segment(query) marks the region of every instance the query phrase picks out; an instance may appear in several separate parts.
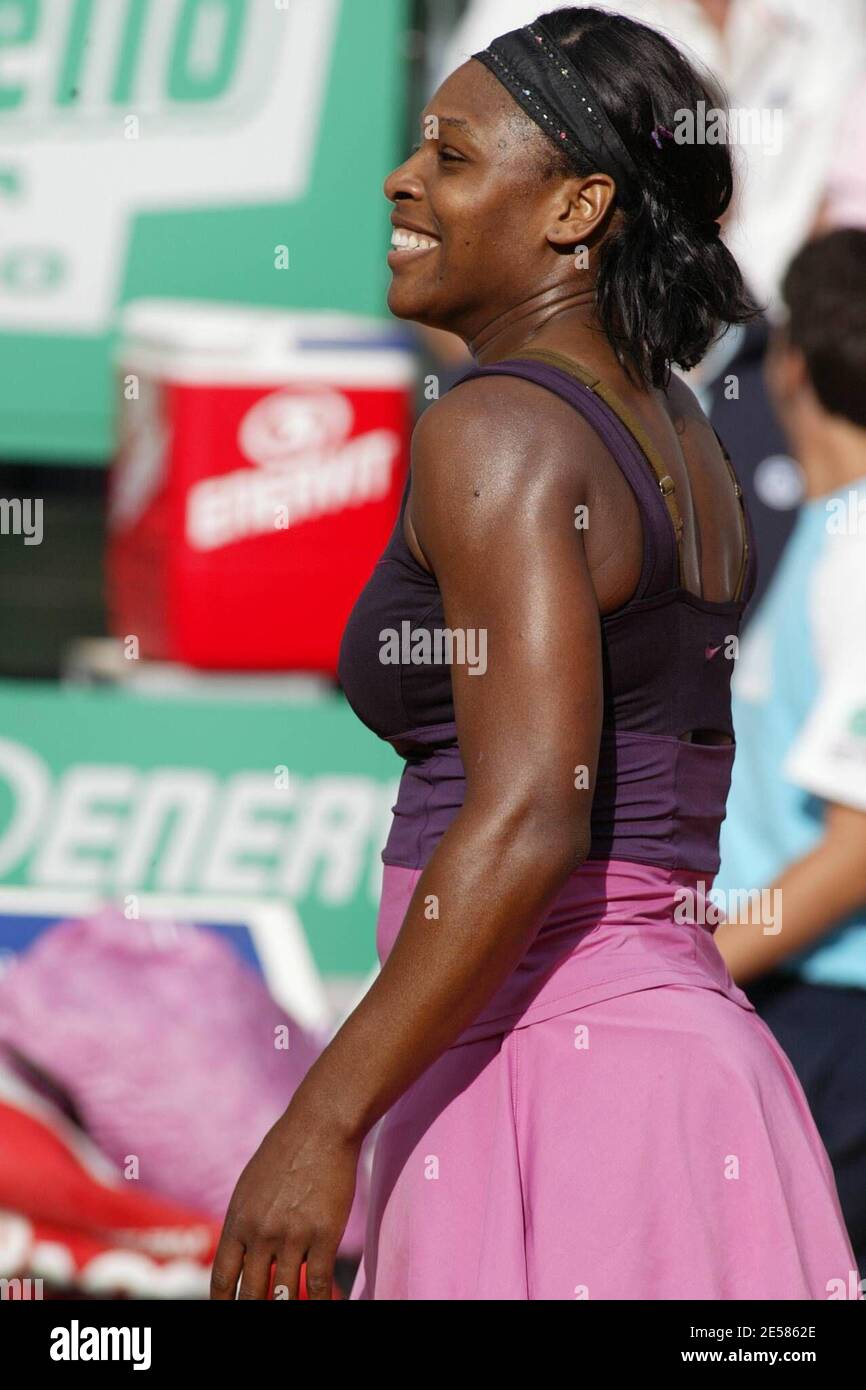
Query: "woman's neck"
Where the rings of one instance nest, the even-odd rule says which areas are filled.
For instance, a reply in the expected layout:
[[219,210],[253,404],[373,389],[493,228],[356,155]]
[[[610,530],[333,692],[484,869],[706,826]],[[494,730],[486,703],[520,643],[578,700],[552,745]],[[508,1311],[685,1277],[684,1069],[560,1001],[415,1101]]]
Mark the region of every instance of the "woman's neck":
[[587,345],[602,332],[595,316],[595,292],[593,288],[578,290],[564,286],[557,286],[510,308],[487,323],[467,344],[478,365],[489,365],[531,346],[576,350],[585,338]]
[[572,293],[534,306],[524,314],[517,308],[494,320],[468,344],[477,364],[484,366],[518,355],[525,350],[543,348],[570,357],[596,372],[614,389],[645,394],[646,388],[637,383],[623,370],[597,317],[594,290]]
[[812,418],[810,424],[799,433],[799,438],[793,440],[793,451],[804,474],[806,495],[811,500],[831,494],[850,484],[861,483],[866,476],[866,430],[842,418],[830,416],[822,412]]

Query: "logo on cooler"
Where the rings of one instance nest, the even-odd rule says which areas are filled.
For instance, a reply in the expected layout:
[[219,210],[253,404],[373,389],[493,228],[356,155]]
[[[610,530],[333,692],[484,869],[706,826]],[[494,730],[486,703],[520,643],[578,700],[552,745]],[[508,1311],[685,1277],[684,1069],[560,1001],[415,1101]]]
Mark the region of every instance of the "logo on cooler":
[[286,388],[263,397],[249,411],[239,425],[237,440],[239,452],[255,466],[202,480],[190,489],[187,499],[187,538],[190,545],[199,550],[215,549],[249,537],[287,529],[299,523],[376,500],[388,494],[401,442],[395,430],[376,429],[352,436],[355,415],[348,397],[332,388],[307,386],[301,389]]
[[319,459],[333,452],[349,437],[353,422],[353,410],[347,398],[337,391],[325,389],[317,392],[306,391],[302,394],[283,391],[266,396],[249,411],[241,423],[238,433],[238,443],[242,453],[253,462],[266,468],[280,469],[315,465]]

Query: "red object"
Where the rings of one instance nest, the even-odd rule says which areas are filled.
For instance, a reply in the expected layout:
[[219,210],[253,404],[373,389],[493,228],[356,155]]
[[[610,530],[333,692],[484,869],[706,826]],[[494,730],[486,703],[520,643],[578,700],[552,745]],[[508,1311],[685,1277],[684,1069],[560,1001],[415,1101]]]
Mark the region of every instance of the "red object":
[[[71,1290],[88,1296],[139,1298],[208,1298],[210,1270],[220,1234],[220,1224],[142,1189],[138,1181],[124,1181],[85,1135],[50,1105],[28,1094],[23,1084],[0,1098],[0,1278],[19,1281],[9,1296],[27,1298],[50,1296],[55,1290]],[[306,1299],[305,1264],[301,1269],[299,1299]],[[333,1298],[343,1297],[335,1284]]]
[[49,1286],[72,1288],[91,1295],[139,1297],[207,1297],[210,1270],[220,1228],[211,1219],[148,1193],[135,1181],[124,1181],[85,1136],[49,1105],[6,1097],[0,1100],[0,1276],[8,1278],[41,1278]]
[[[210,669],[305,671],[335,674],[340,640],[350,609],[390,536],[405,482],[411,419],[411,360],[403,349],[350,345],[351,320],[340,319],[340,338],[301,341],[296,332],[289,349],[274,352],[273,324],[290,324],[285,315],[265,320],[272,336],[268,340],[255,317],[243,353],[234,340],[222,356],[168,346],[129,351],[124,370],[125,399],[121,411],[121,441],[111,482],[108,570],[110,624],[116,637],[139,639],[130,654]],[[327,315],[321,317],[331,336],[339,332]],[[243,311],[234,311],[229,323],[246,322]]]

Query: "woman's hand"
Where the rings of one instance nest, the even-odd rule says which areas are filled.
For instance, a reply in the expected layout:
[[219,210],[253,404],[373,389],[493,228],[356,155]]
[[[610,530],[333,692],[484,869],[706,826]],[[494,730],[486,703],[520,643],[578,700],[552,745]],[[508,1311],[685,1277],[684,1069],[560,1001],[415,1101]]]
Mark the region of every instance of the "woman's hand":
[[306,1286],[308,1299],[331,1299],[334,1263],[352,1205],[361,1140],[344,1134],[330,1117],[325,1118],[302,1099],[302,1089],[265,1137],[238,1180],[229,1205],[212,1270],[211,1299],[234,1300],[240,1276],[239,1299],[267,1299],[272,1262],[276,1262],[274,1298],[298,1298],[300,1266],[306,1260]]

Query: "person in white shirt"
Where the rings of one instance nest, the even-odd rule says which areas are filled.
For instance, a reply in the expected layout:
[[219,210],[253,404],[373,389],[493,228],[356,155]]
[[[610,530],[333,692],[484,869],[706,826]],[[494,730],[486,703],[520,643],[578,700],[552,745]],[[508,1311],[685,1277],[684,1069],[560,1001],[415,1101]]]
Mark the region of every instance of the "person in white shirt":
[[781,1043],[798,1073],[834,1167],[842,1206],[862,1275],[866,1276],[866,734],[866,229],[838,229],[801,249],[783,283],[790,322],[776,328],[767,366],[772,395],[807,484],[807,495],[780,563],[739,650],[732,686],[736,756],[721,838],[721,864],[713,889],[727,918],[714,935],[729,968]]

